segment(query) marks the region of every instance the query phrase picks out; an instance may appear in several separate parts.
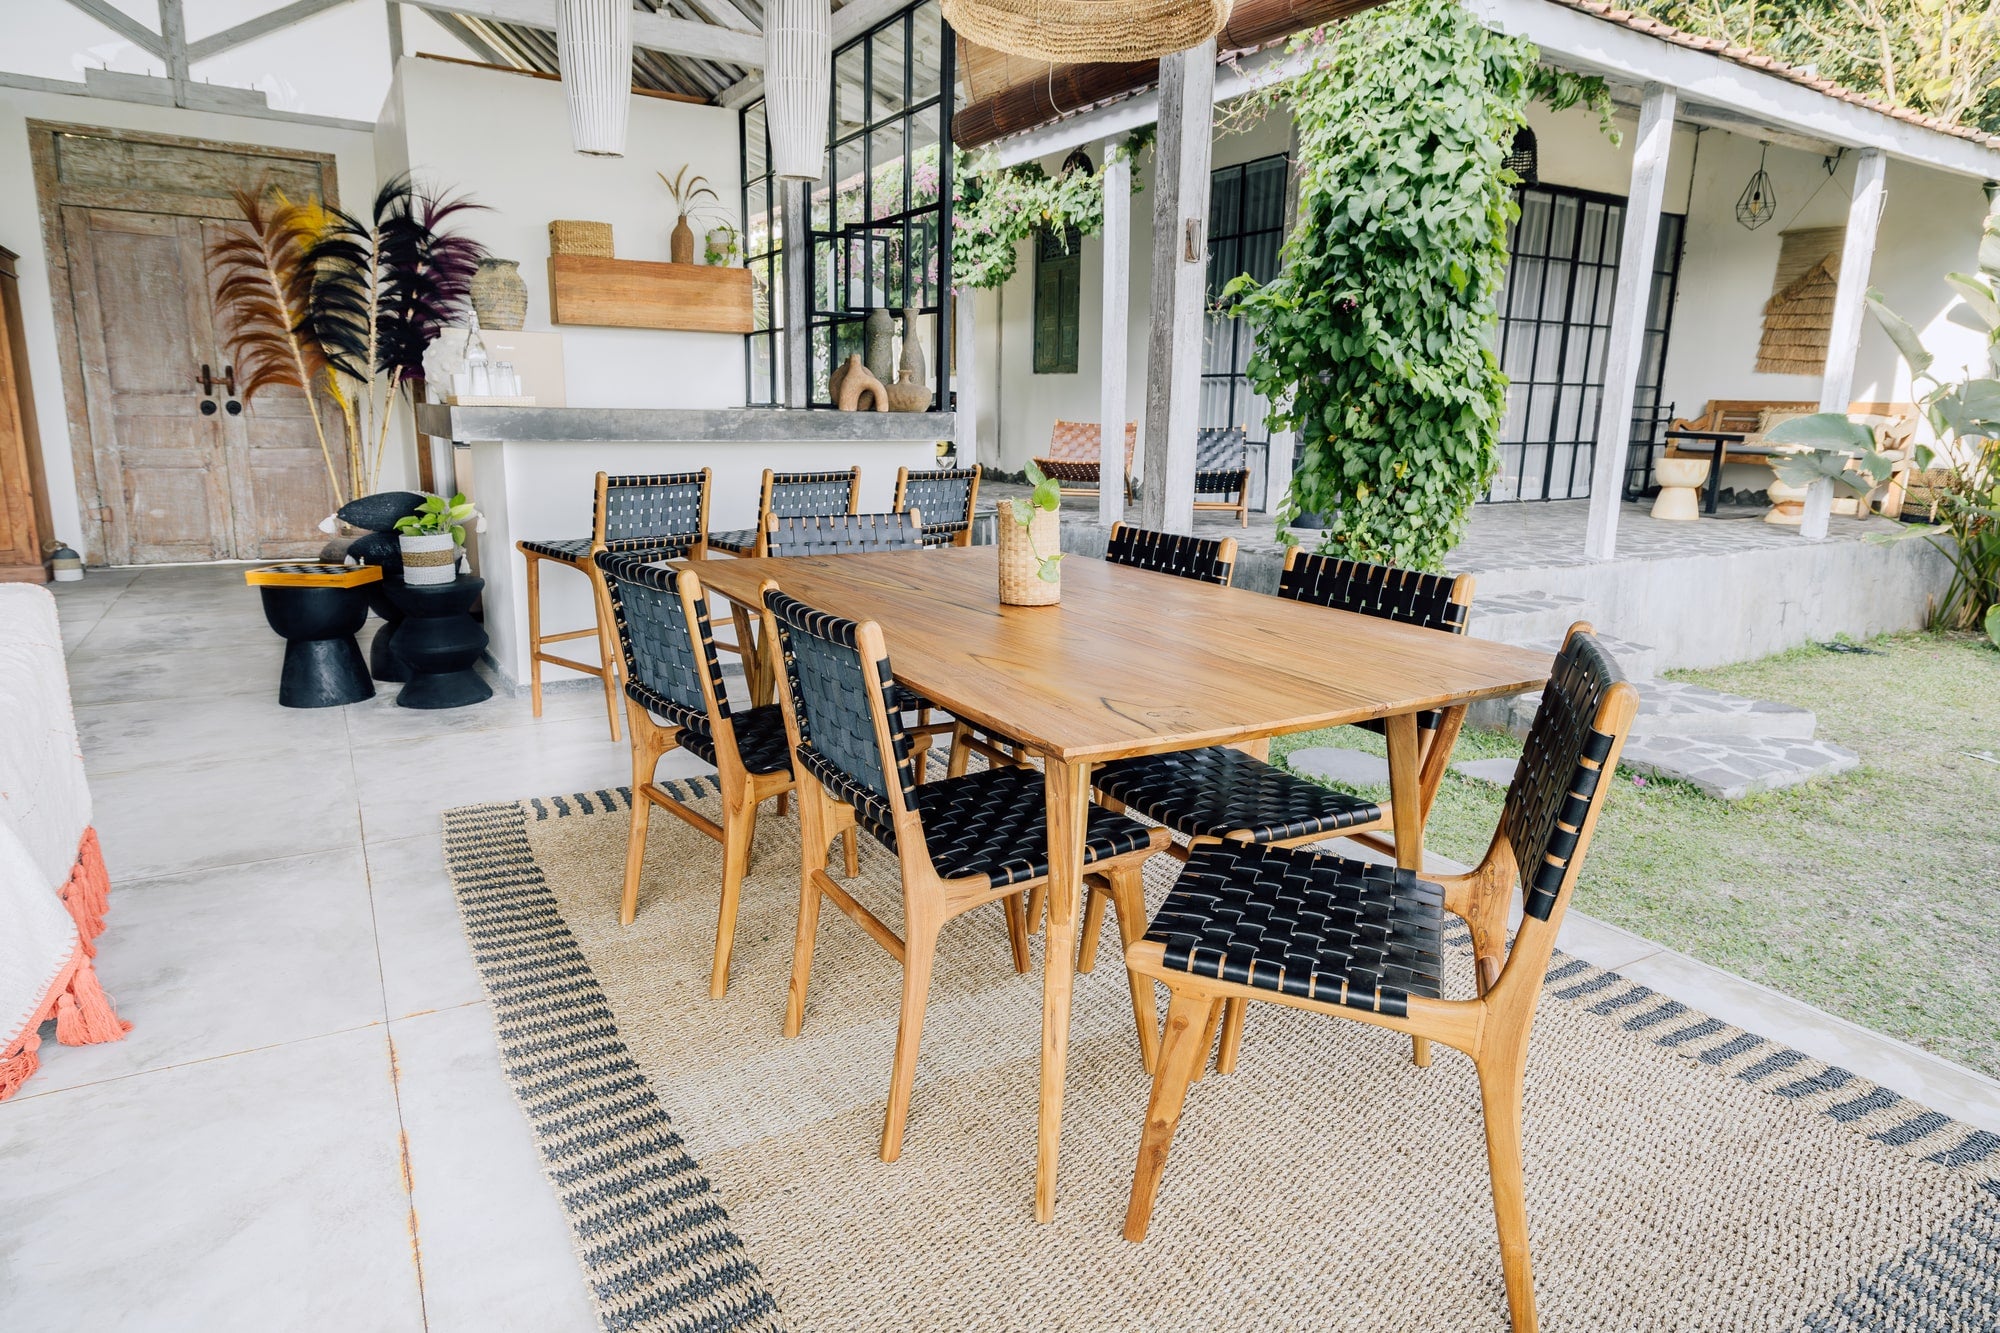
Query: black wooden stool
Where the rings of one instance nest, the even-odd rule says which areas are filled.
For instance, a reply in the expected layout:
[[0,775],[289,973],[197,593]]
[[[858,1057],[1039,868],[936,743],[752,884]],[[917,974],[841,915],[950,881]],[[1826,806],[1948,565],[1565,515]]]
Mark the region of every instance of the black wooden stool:
[[396,654],[409,675],[397,699],[397,706],[420,709],[445,709],[470,705],[492,697],[492,687],[473,669],[489,640],[484,628],[468,613],[484,585],[483,578],[461,575],[450,584],[412,585],[397,580],[383,584],[388,596],[404,616],[393,640]]
[[287,642],[279,695],[280,706],[295,708],[335,707],[371,698],[375,692],[367,667],[354,637],[366,621],[368,606],[363,586],[381,581],[383,571],[379,567],[295,562],[246,570],[246,583],[259,589],[268,624]]

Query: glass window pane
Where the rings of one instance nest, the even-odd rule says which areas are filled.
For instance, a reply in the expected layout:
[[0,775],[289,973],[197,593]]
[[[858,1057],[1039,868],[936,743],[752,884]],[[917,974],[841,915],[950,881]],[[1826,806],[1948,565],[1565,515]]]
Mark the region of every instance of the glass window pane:
[[906,37],[903,21],[899,19],[888,24],[871,38],[872,54],[870,122],[876,122],[901,113],[909,103],[906,93],[907,62]]
[[833,76],[833,132],[835,138],[845,138],[863,128],[867,114],[866,63],[867,42],[857,42],[835,56]]
[[916,113],[911,119],[911,189],[910,208],[922,208],[937,203],[939,196],[939,183],[941,178],[939,152],[939,109],[932,105]]
[[898,120],[888,126],[872,131],[869,137],[870,155],[869,171],[870,201],[869,218],[876,219],[898,215],[906,210],[905,197],[906,184],[903,157],[904,121]]

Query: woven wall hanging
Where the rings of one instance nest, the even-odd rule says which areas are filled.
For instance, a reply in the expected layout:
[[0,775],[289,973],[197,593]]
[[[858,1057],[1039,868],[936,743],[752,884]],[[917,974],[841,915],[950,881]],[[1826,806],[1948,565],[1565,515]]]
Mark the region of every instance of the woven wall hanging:
[[1228,21],[1234,0],[943,0],[943,13],[953,30],[973,43],[1011,54],[1060,64],[1149,61],[1196,46],[1218,34]]

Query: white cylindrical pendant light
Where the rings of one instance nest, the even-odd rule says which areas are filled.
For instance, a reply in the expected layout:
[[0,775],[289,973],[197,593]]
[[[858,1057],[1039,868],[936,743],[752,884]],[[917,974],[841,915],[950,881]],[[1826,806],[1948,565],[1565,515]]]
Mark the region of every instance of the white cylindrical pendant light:
[[620,156],[624,154],[632,79],[631,0],[556,0],[559,64],[570,116],[574,151],[587,155]]
[[781,178],[817,180],[825,168],[831,77],[831,16],[829,0],[767,0],[764,9],[766,60],[764,76],[772,171]]

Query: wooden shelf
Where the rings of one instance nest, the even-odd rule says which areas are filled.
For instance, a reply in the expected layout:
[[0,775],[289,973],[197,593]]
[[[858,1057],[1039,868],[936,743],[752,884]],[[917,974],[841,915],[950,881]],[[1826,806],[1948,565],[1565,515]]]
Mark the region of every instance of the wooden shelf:
[[552,324],[588,325],[744,334],[753,330],[752,280],[748,268],[650,262],[563,254],[549,256]]

